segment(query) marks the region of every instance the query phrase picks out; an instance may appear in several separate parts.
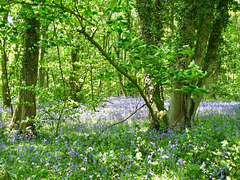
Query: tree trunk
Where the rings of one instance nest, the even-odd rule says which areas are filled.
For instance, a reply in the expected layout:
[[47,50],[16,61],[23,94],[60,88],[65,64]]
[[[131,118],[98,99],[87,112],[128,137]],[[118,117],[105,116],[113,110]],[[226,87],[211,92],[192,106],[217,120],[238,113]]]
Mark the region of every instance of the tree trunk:
[[[164,34],[164,30],[163,26],[164,20],[164,7],[163,3],[159,0],[152,1],[146,0],[137,0],[137,8],[140,20],[141,25],[141,29],[143,37],[147,46],[147,50],[150,50],[151,45],[157,45],[161,40]],[[159,129],[161,123],[167,124],[166,117],[166,110],[164,107],[164,101],[163,94],[160,83],[156,83],[157,79],[150,74],[146,74],[145,81],[145,92],[146,98],[149,103],[151,107],[148,107],[149,115],[150,126],[148,131],[155,129]],[[151,63],[155,64],[158,60],[153,59]],[[147,58],[147,53],[146,56]]]
[[44,67],[40,67],[38,70],[39,85],[39,89],[40,88],[46,87],[44,86],[45,80],[45,76],[46,76],[45,72],[45,68]]
[[[33,120],[36,115],[36,104],[35,93],[34,91],[37,81],[38,64],[39,50],[38,44],[40,39],[39,34],[39,23],[35,15],[30,18],[25,17],[25,23],[31,27],[25,30],[24,41],[24,49],[22,62],[21,77],[20,76],[21,82],[21,88],[18,94],[19,103],[16,107],[12,118],[11,126],[17,124],[17,127],[22,130],[22,129],[26,129],[27,127],[31,127],[31,129],[35,129]],[[30,7],[28,11],[33,11]]]
[[124,87],[122,79],[122,75],[119,73],[118,72],[118,77],[120,86],[122,93],[124,96],[125,97],[127,97],[127,93],[125,88]]
[[160,124],[163,123],[164,123],[166,127],[168,124],[166,117],[166,113],[167,113],[166,109],[164,107],[164,101],[162,89],[160,88],[160,84],[158,83],[155,85],[153,85],[148,82],[147,81],[149,81],[150,80],[147,78],[145,86],[146,84],[145,90],[146,88],[146,96],[148,101],[151,105],[151,106],[153,113],[150,112],[150,109],[148,109],[149,118],[150,124],[148,131],[155,129],[159,130],[160,128]]
[[75,48],[74,48],[71,53],[71,58],[72,72],[71,72],[69,80],[70,81],[69,85],[70,84],[71,91],[71,95],[74,100],[77,100],[77,94],[76,96],[77,90],[77,78],[76,80],[77,76],[77,69],[78,71],[76,64],[79,61],[78,56],[79,51],[79,47]]
[[[187,105],[190,99],[191,95],[183,92],[178,92],[175,90],[180,89],[181,89],[184,84],[182,83],[180,78],[179,82],[178,80],[174,81],[174,83],[171,94],[171,100],[169,108],[167,115],[168,122],[170,127],[175,127],[178,129],[183,129],[186,127],[190,127],[191,125],[187,111]],[[190,49],[192,49],[194,45],[195,34],[196,28],[195,20],[196,16],[196,8],[194,5],[190,5],[191,2],[188,3],[190,4],[186,3],[186,6],[182,9],[182,13],[188,11],[188,13],[181,16],[179,21],[182,25],[179,31],[180,36],[178,41],[178,45],[180,49],[186,45],[188,45]],[[176,64],[176,69],[178,70],[183,69],[181,70],[185,70],[189,67],[188,66],[192,59],[191,55],[185,54],[180,54],[179,52],[178,57]]]
[[102,89],[102,82],[100,78],[98,81],[98,88],[97,93],[97,97],[101,97],[100,96]]
[[[46,77],[46,68],[44,66],[45,62],[44,64],[44,56],[46,49],[44,44],[41,45],[40,55],[40,59],[39,64],[40,66],[38,70],[38,80],[39,80],[38,84],[39,88],[43,88],[44,87],[46,82],[45,83]],[[46,35],[43,35],[42,38],[45,39],[47,38]]]
[[[2,92],[2,98],[3,106],[6,107],[11,107],[11,99],[9,85],[8,80],[7,63],[8,59],[6,49],[6,39],[3,39],[2,42],[2,57],[1,64],[2,72],[1,76],[2,86],[1,84]],[[7,22],[8,18],[8,13],[6,13],[3,18],[4,19],[2,20]]]
[[[222,31],[223,31],[227,24],[228,18],[228,10],[227,8],[228,2],[224,2],[220,1],[218,5],[217,12],[215,12],[219,14],[212,27],[211,24],[211,19],[213,11],[207,11],[209,12],[203,22],[202,21],[198,30],[198,38],[195,50],[195,54],[192,59],[199,65],[203,64],[202,72],[207,72],[207,76],[203,79],[199,79],[198,83],[196,84],[199,88],[203,88],[207,89],[212,81],[213,71],[215,69],[215,65],[217,61],[218,55],[218,48],[221,42],[222,35]],[[200,103],[203,97],[203,93],[196,96],[189,94],[174,91],[177,89],[181,89],[182,85],[181,83],[176,82],[173,89],[172,94],[171,102],[167,117],[170,125],[174,127],[179,123],[180,128],[184,129],[193,125],[195,116]],[[205,56],[203,55],[206,50],[207,44],[208,44],[207,52]]]
[[[91,99],[93,103],[94,101],[94,86],[93,71],[93,67],[91,63],[90,65],[90,74],[91,88]],[[93,106],[94,111],[96,111],[95,105],[94,103],[92,104]]]
[[44,85],[44,88],[48,88],[49,86],[49,68],[47,68],[49,67],[45,68],[45,78],[44,83],[45,81]]

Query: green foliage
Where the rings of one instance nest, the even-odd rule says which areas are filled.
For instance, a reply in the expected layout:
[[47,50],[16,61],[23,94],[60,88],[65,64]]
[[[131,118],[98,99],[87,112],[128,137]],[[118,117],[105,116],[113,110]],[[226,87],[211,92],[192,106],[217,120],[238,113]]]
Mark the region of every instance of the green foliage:
[[[198,87],[197,83],[208,76],[194,61],[190,62],[185,69],[174,70],[175,64],[186,59],[177,59],[176,50],[179,30],[172,28],[177,31],[169,38],[163,37],[161,43],[147,45],[139,29],[140,23],[136,13],[135,2],[122,0],[90,1],[84,1],[78,2],[66,0],[59,0],[53,1],[47,0],[45,1],[33,1],[40,4],[31,10],[19,4],[12,5],[10,13],[13,22],[0,21],[0,33],[1,39],[7,39],[7,50],[9,57],[8,68],[10,76],[9,82],[13,99],[16,99],[20,81],[19,68],[21,66],[18,55],[22,58],[22,35],[24,31],[32,27],[24,23],[23,19],[32,16],[35,11],[42,26],[41,33],[46,37],[39,42],[44,49],[44,59],[39,63],[46,69],[49,87],[38,89],[32,86],[27,88],[37,93],[37,103],[42,104],[42,112],[38,113],[34,121],[39,132],[36,139],[29,139],[28,135],[20,135],[13,131],[6,131],[0,128],[0,179],[56,179],[60,178],[81,179],[148,179],[152,178],[171,179],[195,179],[199,178],[206,179],[214,178],[219,179],[223,173],[228,178],[236,178],[240,175],[239,168],[240,159],[239,133],[233,130],[239,129],[238,118],[235,122],[229,117],[218,116],[206,119],[198,119],[205,122],[192,129],[179,133],[170,132],[164,135],[154,131],[148,135],[142,133],[149,125],[145,120],[139,124],[124,125],[112,128],[101,136],[97,132],[107,125],[103,123],[97,129],[89,128],[99,124],[81,122],[81,119],[74,119],[71,110],[84,103],[87,108],[96,110],[105,96],[119,93],[118,72],[111,67],[109,63],[104,61],[104,57],[78,32],[83,29],[99,42],[105,52],[126,72],[138,82],[141,87],[145,87],[144,80],[147,75],[153,85],[159,83],[167,90],[176,82],[182,85],[181,89],[175,90],[196,96],[210,93],[203,87]],[[220,68],[219,79],[212,87],[212,93],[221,96],[227,94],[239,100],[239,52],[239,40],[236,31],[237,22],[231,24],[224,36],[226,43],[222,47],[220,54],[222,67]],[[173,1],[171,6],[167,0],[163,12],[167,12],[163,17],[166,22],[171,21],[168,8],[173,8],[173,21],[177,21],[179,29],[185,26],[185,22],[181,22],[179,8],[174,9],[174,6],[181,4],[184,16],[195,15],[189,12],[189,7],[180,1]],[[184,45],[177,52],[183,57],[193,57],[195,49]],[[75,70],[71,62],[71,52],[75,47],[79,47],[78,61],[74,62]],[[130,92],[135,89],[133,83],[123,77],[123,88]],[[62,123],[60,136],[55,138],[56,127],[58,122]],[[70,77],[74,77],[74,86],[79,87],[84,83],[81,90],[72,89],[70,83]],[[63,80],[60,76],[59,63],[59,58],[63,67]],[[158,22],[151,20],[151,31],[154,31]],[[218,67],[216,62],[214,76],[218,76]],[[5,13],[6,9],[0,8],[0,14]],[[55,49],[60,46],[60,57]],[[195,19],[195,23],[199,26],[200,19]],[[199,11],[200,16],[206,14],[205,11]],[[2,119],[7,118],[6,114],[1,114]],[[166,29],[174,25],[168,25],[162,29]],[[192,2],[191,9],[196,5]],[[67,102],[63,101],[66,94]],[[66,82],[66,89],[62,86]],[[15,48],[15,44],[20,46]],[[90,68],[92,74],[90,78]],[[228,126],[223,128],[223,124]],[[191,38],[195,38],[195,34]],[[176,40],[172,40],[173,36]]]
[[[1,131],[0,137],[2,141],[0,145],[0,177],[3,179],[17,178],[18,179],[38,179],[42,178],[49,179],[65,178],[74,179],[113,179],[117,178],[126,179],[172,179],[181,179],[185,178],[192,179],[202,178],[207,179],[237,179],[240,173],[239,168],[240,157],[239,152],[240,148],[239,133],[240,129],[239,122],[239,112],[237,111],[238,116],[220,115],[213,115],[213,112],[202,114],[198,118],[199,124],[191,129],[187,129],[180,133],[169,131],[168,133],[152,132],[148,134],[143,133],[143,129],[147,128],[148,124],[145,119],[131,124],[123,124],[111,128],[107,130],[101,135],[97,132],[105,126],[103,121],[102,126],[91,126],[95,122],[82,122],[77,119],[67,120],[63,125],[59,136],[56,138],[52,132],[51,124],[45,123],[38,133],[36,137],[21,135],[14,131]],[[64,116],[69,116],[65,111]]]
[[[164,26],[165,36],[159,41],[153,43],[147,47],[143,34],[139,28],[141,24],[138,17],[136,2],[121,0],[92,1],[91,3],[84,1],[77,3],[68,0],[58,1],[46,1],[35,1],[40,6],[34,6],[31,11],[27,11],[28,6],[15,3],[10,11],[12,22],[8,23],[3,20],[0,24],[3,36],[9,39],[9,46],[8,50],[14,52],[10,54],[9,68],[11,72],[10,80],[12,95],[16,97],[15,85],[16,81],[19,77],[16,68],[19,62],[14,56],[18,53],[12,51],[14,44],[21,44],[21,35],[25,28],[27,29],[31,26],[24,24],[23,18],[27,16],[32,16],[33,12],[37,14],[38,19],[42,26],[41,32],[45,37],[40,41],[41,46],[45,47],[44,60],[40,62],[41,66],[49,70],[49,82],[50,86],[62,86],[61,78],[59,78],[58,59],[56,51],[56,45],[59,45],[64,77],[67,85],[67,91],[70,91],[68,80],[73,72],[70,59],[71,49],[78,46],[80,49],[78,57],[76,77],[83,79],[82,75],[88,70],[90,64],[94,64],[93,80],[94,90],[94,96],[92,104],[96,104],[98,97],[104,95],[116,94],[121,91],[115,88],[119,86],[117,73],[109,64],[105,62],[101,54],[86,40],[77,32],[82,28],[96,39],[109,56],[125,71],[139,83],[140,87],[144,87],[144,79],[146,75],[150,75],[152,84],[158,83],[165,86],[168,89],[174,84],[170,81],[179,81],[183,83],[182,91],[196,96],[199,94],[206,94],[207,92],[204,87],[198,88],[195,82],[206,72],[200,72],[200,68],[192,67],[182,72],[173,70],[177,60],[176,51],[179,29],[186,24],[181,22],[180,11],[183,10],[183,16],[188,16],[188,10],[198,6],[203,11],[199,11],[200,16],[205,13],[204,8],[206,7],[203,2],[193,3],[190,8],[184,3],[177,1],[162,2],[161,16]],[[76,92],[78,98],[86,102],[90,102],[92,98],[90,78],[87,77],[81,92]],[[185,45],[178,49],[179,54],[192,57],[195,49],[189,46]],[[123,77],[123,84],[127,91],[131,91],[134,88],[132,83]],[[150,17],[151,31],[156,31],[159,22],[155,22],[153,17]],[[153,1],[151,7],[155,11],[150,13],[154,17],[159,15],[155,6],[157,2]],[[179,25],[177,29],[174,24],[165,23],[175,19]],[[168,31],[169,27],[176,32],[168,38]],[[1,8],[1,12],[6,12],[8,5]],[[102,87],[96,87],[100,78]],[[235,69],[236,62],[234,61],[230,65]],[[173,13],[169,14],[169,7],[172,9]],[[144,7],[149,3],[145,3],[140,6]],[[196,18],[196,24],[198,24],[200,20]],[[76,81],[75,84],[80,86],[80,83]],[[151,32],[153,36],[159,34]],[[238,52],[235,49],[230,52]],[[231,31],[234,28],[232,24]]]
[[184,70],[180,69],[170,73],[171,78],[172,76],[173,81],[183,84],[181,89],[176,89],[177,92],[183,92],[197,96],[201,94],[209,94],[209,92],[203,87],[204,88],[200,88],[197,86],[197,82],[200,80],[198,79],[202,79],[206,77],[206,73],[203,73],[203,72],[197,64],[193,61],[189,64],[188,68],[190,69]]
[[[238,54],[239,48],[239,33],[238,29],[239,29],[238,25],[239,13],[237,12],[231,12],[232,16],[231,15],[230,21],[226,30],[224,33],[224,42],[221,47],[219,52],[220,58],[216,65],[216,69],[220,68],[219,69],[219,73],[215,73],[214,76],[216,80],[212,83],[211,88],[210,86],[211,96],[216,99],[218,99],[216,98],[223,99],[235,100],[239,101],[239,85],[240,81],[239,76],[239,52]],[[238,6],[233,5],[233,8],[236,8]]]

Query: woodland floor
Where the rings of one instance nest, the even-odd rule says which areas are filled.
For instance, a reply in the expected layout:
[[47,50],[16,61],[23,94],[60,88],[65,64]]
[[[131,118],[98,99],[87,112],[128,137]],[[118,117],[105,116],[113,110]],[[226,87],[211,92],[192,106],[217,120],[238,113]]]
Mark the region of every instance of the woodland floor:
[[[143,108],[128,120],[124,123],[112,127],[99,134],[104,128],[127,117],[144,103],[141,99],[117,97],[110,97],[103,107],[97,108],[97,112],[91,111],[83,107],[75,109],[70,108],[65,110],[61,116],[61,121],[58,138],[55,136],[56,126],[56,122],[59,117],[59,109],[51,103],[42,103],[38,105],[38,114],[36,119],[40,125],[37,126],[38,132],[36,136],[22,135],[18,134],[17,131],[11,131],[0,129],[0,179],[71,179],[166,179],[238,179],[240,175],[240,115],[239,102],[216,102],[208,101],[202,102],[199,108],[196,120],[196,126],[190,129],[186,129],[183,133],[175,133],[171,131],[167,133],[153,132],[146,134],[145,132],[148,127],[147,112],[146,108]],[[1,109],[0,118],[0,126],[7,122],[8,111]],[[167,108],[170,103],[165,103]]]

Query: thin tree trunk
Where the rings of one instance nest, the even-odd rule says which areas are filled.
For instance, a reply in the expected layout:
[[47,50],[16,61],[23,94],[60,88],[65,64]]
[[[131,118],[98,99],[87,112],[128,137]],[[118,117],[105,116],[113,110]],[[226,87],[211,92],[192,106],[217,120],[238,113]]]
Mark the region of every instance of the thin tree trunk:
[[100,97],[100,95],[102,88],[102,82],[100,78],[98,81],[98,86],[97,97]]
[[[38,70],[38,74],[39,84],[38,83],[39,88],[43,88],[45,83],[46,69],[44,66],[45,62],[44,64],[44,56],[46,49],[45,45],[43,44],[42,44],[40,52],[40,59],[39,64],[40,66]],[[45,39],[47,38],[46,35],[43,35],[42,38]]]
[[45,78],[44,83],[45,81],[44,85],[44,88],[48,88],[49,86],[49,70],[48,66],[45,70]]
[[124,96],[125,97],[127,97],[127,93],[125,88],[124,87],[122,79],[122,75],[119,73],[118,72],[118,77],[120,86],[122,93]]
[[156,129],[158,130],[160,127],[160,123],[164,123],[167,127],[168,123],[166,117],[166,113],[167,113],[166,109],[164,107],[164,100],[162,96],[161,97],[162,93],[160,88],[160,84],[158,83],[155,85],[149,84],[147,81],[146,84],[146,89],[145,87],[146,95],[148,100],[151,105],[153,112],[153,116],[149,111],[149,116],[150,126],[148,130],[149,131]]
[[69,82],[71,90],[71,95],[74,100],[77,100],[77,83],[76,85],[77,81],[77,69],[78,71],[76,64],[79,61],[78,56],[79,51],[79,47],[77,47],[73,49],[71,53],[71,59],[72,71],[70,75]]
[[[2,42],[2,54],[1,67],[2,71],[1,78],[2,83],[1,87],[2,89],[2,98],[3,106],[6,107],[11,107],[12,110],[11,102],[11,98],[9,86],[8,76],[7,67],[7,63],[8,59],[6,49],[6,39],[3,39]],[[7,21],[8,19],[8,12],[4,15],[3,20],[3,21]]]
[[51,72],[53,83],[54,88],[56,85],[55,75],[54,74],[52,69],[51,68]]

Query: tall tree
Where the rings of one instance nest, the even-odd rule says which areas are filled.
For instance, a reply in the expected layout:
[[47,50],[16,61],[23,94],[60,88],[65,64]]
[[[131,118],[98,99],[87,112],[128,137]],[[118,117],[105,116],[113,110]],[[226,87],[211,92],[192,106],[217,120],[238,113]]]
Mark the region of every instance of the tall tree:
[[[8,58],[7,54],[7,50],[6,45],[7,47],[6,41],[7,43],[6,38],[8,36],[4,35],[2,36],[1,53],[1,64],[2,72],[1,76],[2,86],[1,84],[2,92],[2,98],[3,106],[7,107],[11,107],[11,99],[9,86],[8,79],[7,64]],[[2,23],[7,24],[8,20],[8,11],[6,11],[3,15]],[[3,32],[6,33],[6,31]]]
[[20,85],[21,87],[19,91],[18,96],[19,103],[16,107],[12,118],[11,125],[17,124],[19,129],[25,129],[30,126],[34,130],[34,124],[32,120],[36,115],[36,99],[35,88],[37,81],[38,64],[39,52],[39,45],[38,45],[40,38],[39,31],[40,25],[38,19],[37,21],[37,16],[34,11],[30,6],[25,5],[21,8],[25,13],[24,18],[26,26],[25,25],[24,42],[24,48],[22,60],[21,65],[22,65],[21,70]]
[[[39,88],[46,87],[47,81],[46,83],[47,70],[45,66],[44,57],[44,56],[46,52],[46,44],[44,42],[46,41],[47,37],[45,31],[42,36],[42,41],[40,53],[39,66],[40,66],[38,70],[38,86]],[[42,32],[45,28],[46,30],[46,27],[42,27]]]
[[[228,11],[228,6],[231,0],[226,1],[203,1],[199,2],[191,1],[183,1],[184,3],[183,7],[181,10],[181,15],[179,27],[180,27],[179,32],[180,35],[178,39],[179,47],[180,50],[187,46],[188,48],[187,53],[178,53],[177,63],[176,67],[177,71],[181,70],[184,72],[181,77],[175,79],[172,91],[171,102],[168,114],[169,123],[173,126],[179,125],[182,129],[189,127],[193,124],[196,111],[203,97],[204,92],[211,82],[214,68],[218,58],[218,50],[222,37],[222,33],[226,26],[229,18]],[[195,71],[191,68],[191,64],[196,63],[199,67],[199,71]],[[200,71],[206,72],[206,77],[201,77],[200,73],[198,78],[197,76]]]
[[71,95],[74,100],[77,100],[77,74],[78,68],[76,64],[78,63],[79,59],[78,55],[79,53],[80,47],[78,46],[79,47],[74,47],[71,52],[71,59],[72,71],[70,75],[69,80]]
[[[65,24],[74,31],[83,35],[104,57],[115,69],[134,85],[144,100],[149,110],[150,124],[149,130],[156,129],[160,129],[161,125],[167,128],[171,127],[183,129],[192,125],[194,121],[194,117],[199,104],[212,78],[213,70],[217,61],[218,49],[221,42],[222,33],[228,21],[228,6],[234,0],[216,1],[206,1],[180,0],[176,1],[144,0],[137,0],[136,4],[139,20],[135,20],[135,30],[133,27],[129,28],[129,19],[122,17],[123,13],[134,2],[128,3],[125,1],[117,1],[109,0],[109,5],[102,1],[96,1],[93,5],[83,1],[80,2],[76,1],[41,1],[36,0],[29,4],[36,5],[47,6],[64,13]],[[165,84],[169,84],[172,86],[170,106],[168,112],[164,107],[164,94]],[[118,38],[117,49],[125,51],[128,57],[123,59],[117,58],[117,52],[112,51],[114,41],[120,32],[122,38]],[[109,40],[104,39],[108,44],[100,42],[105,31]],[[172,37],[168,38],[169,32],[165,32],[170,27]],[[136,30],[136,27],[141,27],[140,31]],[[171,12],[169,16],[169,7],[171,7]],[[27,3],[22,1],[18,1],[18,3]],[[62,22],[61,17],[58,22]],[[168,52],[172,54],[168,57]]]
[[[148,60],[146,60],[148,56],[152,54],[151,47],[160,43],[164,35],[164,30],[163,26],[165,13],[164,12],[164,2],[157,0],[137,0],[137,8],[140,20],[141,27],[143,38],[146,44],[146,52],[150,52],[147,54],[145,54],[145,62],[144,67],[146,76],[145,77],[145,92],[147,99],[151,105],[152,110],[150,108],[149,110],[149,114],[150,126],[149,130],[155,129],[159,129],[159,119],[167,124],[166,118],[165,117],[166,113],[166,109],[164,107],[164,99],[162,90],[162,86],[161,82],[156,79],[151,71],[148,73],[147,67],[150,63],[154,66],[158,66],[158,61],[155,57]],[[152,114],[150,111],[154,112]]]
[[[175,39],[176,48],[176,55],[175,60],[171,67],[173,76],[173,85],[171,99],[171,104],[167,113],[163,105],[163,94],[161,86],[162,80],[161,76],[156,78],[156,74],[163,74],[162,70],[164,65],[155,59],[152,53],[153,47],[160,43],[164,43],[163,39],[165,19],[158,14],[160,9],[164,10],[164,5],[162,1],[154,1],[138,0],[137,3],[139,15],[142,26],[142,32],[146,45],[146,50],[144,55],[143,64],[146,80],[144,89],[141,88],[135,77],[128,72],[108,54],[94,38],[95,32],[93,36],[82,22],[90,23],[84,17],[76,15],[81,21],[82,29],[77,31],[84,35],[105,57],[114,67],[130,81],[134,84],[143,98],[149,110],[150,118],[150,126],[149,130],[160,128],[160,124],[164,121],[165,127],[176,127],[183,129],[192,125],[197,108],[210,82],[214,65],[216,61],[218,48],[221,41],[222,33],[228,21],[228,5],[232,2],[231,0],[225,1],[194,1],[182,0],[178,2],[179,9],[178,10],[178,28]],[[155,33],[157,28],[162,33]],[[156,24],[153,17],[155,17],[157,22]],[[203,72],[208,73],[205,77]],[[116,27],[116,31],[120,30]],[[163,14],[165,11],[161,11]]]

